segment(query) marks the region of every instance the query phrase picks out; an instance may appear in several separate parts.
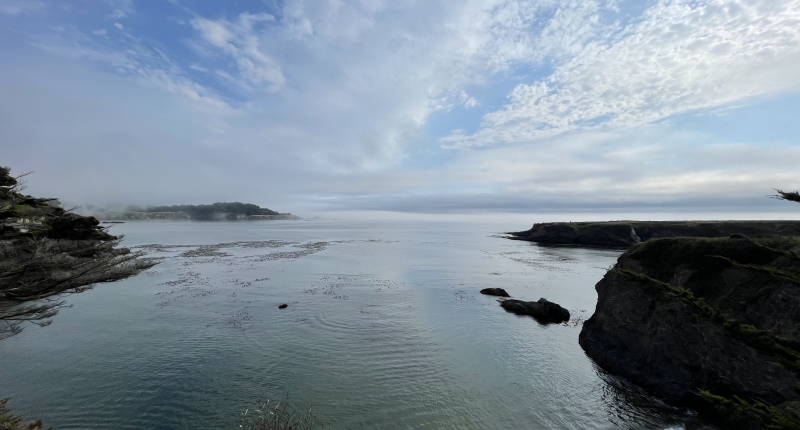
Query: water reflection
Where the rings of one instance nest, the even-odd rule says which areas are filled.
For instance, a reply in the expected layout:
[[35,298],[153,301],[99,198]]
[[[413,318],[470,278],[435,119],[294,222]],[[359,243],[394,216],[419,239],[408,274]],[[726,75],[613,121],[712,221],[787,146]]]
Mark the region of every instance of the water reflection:
[[[621,252],[596,249],[545,247],[490,236],[494,232],[514,229],[504,225],[491,230],[484,225],[435,223],[350,223],[338,221],[254,223],[142,221],[120,225],[128,243],[166,260],[149,273],[69,298],[73,308],[63,311],[50,328],[29,330],[0,344],[0,397],[12,396],[16,412],[41,417],[58,428],[235,428],[240,413],[260,397],[289,398],[314,406],[315,413],[327,428],[562,429],[655,428],[695,425],[695,419],[684,411],[670,408],[598,371],[577,344],[580,322],[590,316],[596,303],[594,285]],[[546,326],[505,312],[494,299],[477,293],[486,287],[502,287],[517,299],[536,300],[542,296],[567,308],[574,317],[572,323]]]

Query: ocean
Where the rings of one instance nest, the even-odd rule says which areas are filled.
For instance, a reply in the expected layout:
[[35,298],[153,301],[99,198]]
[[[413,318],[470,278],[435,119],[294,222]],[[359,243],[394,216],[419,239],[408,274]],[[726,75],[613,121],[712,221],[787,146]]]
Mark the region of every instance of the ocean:
[[[593,287],[623,251],[542,245],[502,238],[503,232],[527,226],[463,222],[417,221],[353,221],[326,219],[307,221],[204,222],[182,221],[131,221],[113,226],[112,233],[125,235],[124,245],[164,259],[158,266],[135,277],[67,297],[67,304],[48,327],[27,326],[21,334],[0,342],[0,397],[10,397],[13,412],[41,420],[57,429],[236,429],[242,414],[262,398],[287,401],[299,410],[310,406],[318,421],[331,429],[546,429],[679,428],[698,422],[692,412],[669,407],[597,368],[577,344],[582,321],[591,317],[598,298]],[[541,296],[570,310],[570,323],[544,326],[534,320],[504,312],[496,298],[478,294],[485,287],[502,287],[517,299],[538,300]]]

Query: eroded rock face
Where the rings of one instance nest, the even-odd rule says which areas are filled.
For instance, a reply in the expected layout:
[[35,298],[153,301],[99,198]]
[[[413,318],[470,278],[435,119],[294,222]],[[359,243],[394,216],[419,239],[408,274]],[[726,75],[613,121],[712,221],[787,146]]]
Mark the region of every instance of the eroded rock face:
[[[777,238],[754,241],[742,236],[721,239],[676,238],[655,240],[635,246],[620,257],[617,264],[596,286],[598,302],[594,315],[585,323],[579,337],[580,345],[595,362],[608,372],[623,376],[670,403],[706,408],[718,408],[720,404],[709,404],[709,397],[698,396],[701,390],[727,400],[736,396],[750,402],[759,400],[774,408],[771,413],[792,421],[792,414],[781,415],[800,399],[800,282],[799,238]],[[754,420],[765,428],[770,423]]]
[[502,301],[501,305],[506,311],[521,315],[527,315],[531,316],[539,322],[543,324],[567,322],[570,318],[570,312],[557,304],[549,301],[541,297],[537,302],[529,302],[511,299]]
[[485,288],[480,291],[481,294],[496,296],[503,297],[510,297],[510,296],[504,289],[500,288]]

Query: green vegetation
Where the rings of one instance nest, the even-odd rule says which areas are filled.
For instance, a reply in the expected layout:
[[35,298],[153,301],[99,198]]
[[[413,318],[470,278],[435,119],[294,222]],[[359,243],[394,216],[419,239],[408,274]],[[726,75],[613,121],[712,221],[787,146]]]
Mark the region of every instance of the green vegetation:
[[183,205],[161,206],[149,207],[143,212],[181,212],[189,214],[191,218],[199,220],[211,220],[223,217],[230,219],[237,219],[238,216],[269,215],[280,215],[280,213],[266,208],[262,208],[254,204],[235,202],[230,203],[215,203],[208,205]]
[[10,410],[7,407],[7,403],[10,399],[0,399],[0,430],[46,430],[41,420],[38,420],[34,422],[27,422],[20,417],[11,414]]
[[56,199],[48,198],[36,198],[19,193],[25,188],[23,183],[10,175],[10,169],[6,167],[0,167],[0,240],[5,240],[19,238],[39,238],[81,240],[107,240],[114,239],[99,224],[98,220],[92,217],[83,217],[61,208]]
[[[642,264],[643,269],[654,278],[665,281],[673,277],[674,267],[688,263],[698,272],[698,276],[710,276],[719,273],[720,269],[727,267],[731,264],[716,256],[721,256],[743,265],[762,266],[769,265],[785,271],[793,270],[792,264],[797,261],[795,249],[800,248],[800,237],[779,237],[759,238],[758,242],[742,235],[734,235],[734,238],[664,238],[646,243],[629,251],[631,257]],[[787,261],[781,263],[775,259],[780,256],[786,257]],[[779,262],[782,267],[776,267]]]
[[800,342],[778,336],[770,332],[745,324],[733,319],[728,318],[717,309],[707,304],[704,299],[696,297],[691,291],[662,282],[643,274],[613,267],[611,271],[621,275],[628,279],[642,284],[654,286],[661,291],[679,299],[695,314],[719,325],[727,330],[731,335],[762,354],[772,357],[789,369],[800,374]]
[[736,267],[759,272],[781,279],[785,280],[796,285],[800,286],[800,278],[791,272],[775,268],[774,266],[749,264],[742,264],[723,256],[715,255],[709,255],[708,258],[716,258]]
[[[735,234],[730,236],[730,239],[739,239],[744,240],[760,250],[768,251],[778,255],[781,255],[788,258],[796,261],[800,261],[800,254],[794,251],[782,249],[778,249],[768,246],[762,244],[742,234]],[[792,245],[792,242],[787,242],[790,246]],[[783,243],[785,246],[787,243],[785,240]]]
[[800,194],[798,191],[792,192],[785,192],[779,189],[774,189],[777,193],[776,195],[770,196],[772,198],[796,202],[800,202]]
[[706,391],[698,391],[698,395],[719,418],[733,428],[744,428],[750,421],[755,421],[764,427],[771,430],[800,430],[800,418],[793,412],[780,409],[760,401],[748,401],[735,396],[729,398]]
[[63,303],[62,294],[82,292],[100,283],[112,282],[132,276],[157,264],[155,260],[143,258],[144,254],[131,252],[126,248],[118,247],[122,238],[109,234],[95,218],[77,215],[54,204],[54,199],[36,198],[21,194],[25,184],[10,175],[10,168],[0,166],[0,340],[19,333],[24,323],[29,322],[42,326],[48,325]]
[[322,429],[324,427],[316,422],[316,418],[309,407],[298,412],[297,410],[291,407],[285,399],[281,402],[273,403],[268,399],[258,401],[258,406],[254,409],[249,409],[244,412],[241,417],[240,428],[246,430],[310,430],[318,428]]

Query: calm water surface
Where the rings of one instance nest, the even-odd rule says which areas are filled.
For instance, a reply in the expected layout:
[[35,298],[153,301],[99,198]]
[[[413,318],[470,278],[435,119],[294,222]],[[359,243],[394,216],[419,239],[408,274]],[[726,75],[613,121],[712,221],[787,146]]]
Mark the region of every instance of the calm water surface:
[[[539,429],[680,428],[693,418],[619,386],[594,366],[577,344],[581,321],[592,315],[596,302],[595,284],[619,255],[619,251],[543,246],[495,237],[504,230],[524,227],[462,223],[406,222],[317,221],[232,222],[142,221],[116,225],[111,232],[126,234],[125,246],[142,246],[150,255],[167,258],[148,273],[69,297],[72,307],[62,310],[49,328],[27,327],[23,333],[0,343],[0,397],[10,397],[14,412],[41,419],[58,429],[173,429],[236,428],[240,414],[260,397],[289,398],[297,404],[310,404],[326,428],[379,429]],[[506,313],[494,298],[477,293],[485,287],[504,287],[516,298],[535,301],[542,296],[569,309],[574,319],[569,324],[543,326],[531,319]]]

